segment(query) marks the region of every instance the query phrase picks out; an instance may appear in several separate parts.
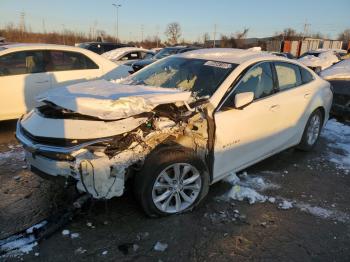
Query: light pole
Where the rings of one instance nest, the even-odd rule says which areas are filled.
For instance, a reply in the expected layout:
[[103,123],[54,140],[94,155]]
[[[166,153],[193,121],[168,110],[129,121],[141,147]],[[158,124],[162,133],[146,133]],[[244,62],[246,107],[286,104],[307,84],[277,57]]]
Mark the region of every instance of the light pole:
[[116,32],[115,38],[116,36],[116,42],[118,43],[119,38],[118,25],[118,9],[123,5],[113,3],[112,5],[116,8],[116,20],[115,24]]

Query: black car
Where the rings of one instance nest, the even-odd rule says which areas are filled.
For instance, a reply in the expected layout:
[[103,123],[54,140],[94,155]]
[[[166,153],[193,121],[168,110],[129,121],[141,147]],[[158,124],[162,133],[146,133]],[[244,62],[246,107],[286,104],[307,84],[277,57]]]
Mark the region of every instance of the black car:
[[83,43],[80,43],[75,46],[80,47],[89,50],[98,54],[101,54],[118,48],[125,47],[130,47],[130,45],[122,44],[118,43],[106,42],[87,42]]
[[138,61],[132,64],[133,71],[136,72],[143,68],[144,67],[162,58],[172,55],[180,53],[182,53],[194,50],[199,49],[199,47],[175,46],[177,47],[168,47],[164,48],[161,50],[155,55],[150,59],[146,59]]
[[333,88],[333,101],[331,111],[330,113],[335,117],[340,120],[350,120],[350,79],[344,80],[346,79],[330,79],[332,80],[328,80],[331,84]]

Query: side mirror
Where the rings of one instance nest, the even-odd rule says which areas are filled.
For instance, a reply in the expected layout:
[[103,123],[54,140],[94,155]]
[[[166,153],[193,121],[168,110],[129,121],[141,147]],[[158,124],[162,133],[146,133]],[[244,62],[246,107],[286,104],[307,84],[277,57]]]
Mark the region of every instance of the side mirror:
[[241,108],[251,103],[254,99],[254,93],[252,92],[244,92],[235,95],[235,108]]

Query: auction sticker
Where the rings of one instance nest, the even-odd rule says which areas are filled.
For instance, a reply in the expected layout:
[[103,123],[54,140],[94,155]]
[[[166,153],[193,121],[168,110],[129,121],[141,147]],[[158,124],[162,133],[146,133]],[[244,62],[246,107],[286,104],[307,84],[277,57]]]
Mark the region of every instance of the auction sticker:
[[206,61],[208,62],[204,63],[204,65],[209,66],[215,67],[219,68],[228,69],[232,67],[232,65],[228,63],[219,62],[215,61]]

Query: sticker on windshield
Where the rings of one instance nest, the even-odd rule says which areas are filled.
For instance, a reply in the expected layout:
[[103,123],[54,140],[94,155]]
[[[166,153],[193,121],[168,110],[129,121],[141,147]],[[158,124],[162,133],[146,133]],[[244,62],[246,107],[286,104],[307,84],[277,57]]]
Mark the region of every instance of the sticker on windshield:
[[226,69],[228,69],[232,67],[232,65],[228,63],[219,62],[215,61],[208,61],[203,65],[209,66],[221,68]]

